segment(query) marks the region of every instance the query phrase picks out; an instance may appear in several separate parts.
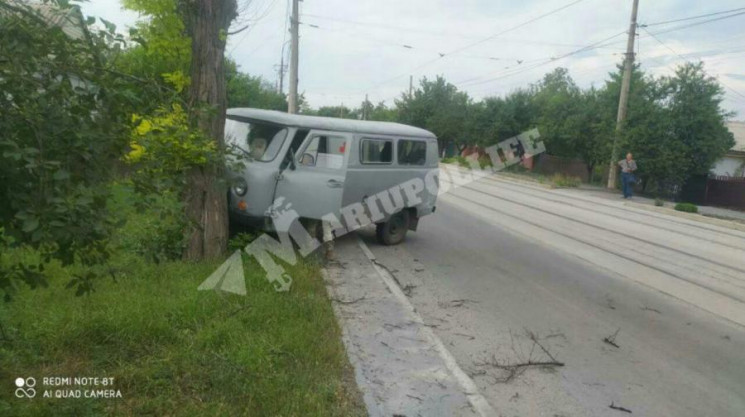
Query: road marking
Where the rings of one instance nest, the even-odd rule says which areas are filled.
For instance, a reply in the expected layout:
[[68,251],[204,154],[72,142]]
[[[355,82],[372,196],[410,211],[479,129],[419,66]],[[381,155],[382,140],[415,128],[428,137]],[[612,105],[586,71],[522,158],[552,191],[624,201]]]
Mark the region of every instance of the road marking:
[[483,417],[497,416],[496,412],[481,393],[473,380],[460,368],[452,354],[449,352],[442,342],[425,323],[388,271],[378,265],[375,256],[360,237],[356,236],[360,247],[372,264],[378,274],[391,292],[398,300],[402,305],[412,313],[416,323],[422,326],[421,331],[424,336],[434,345],[445,364],[463,390],[470,403],[476,412]]

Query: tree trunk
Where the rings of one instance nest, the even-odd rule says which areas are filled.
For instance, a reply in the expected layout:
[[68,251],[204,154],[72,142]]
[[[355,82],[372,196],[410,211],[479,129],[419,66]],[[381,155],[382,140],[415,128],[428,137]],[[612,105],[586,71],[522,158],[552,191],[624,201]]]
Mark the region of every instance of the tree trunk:
[[[189,89],[189,105],[192,121],[196,122],[196,126],[216,142],[220,151],[224,149],[224,125],[226,106],[226,93],[224,63],[224,51],[229,25],[236,16],[237,7],[236,0],[182,0],[178,3],[183,13],[185,26],[192,41],[191,78]],[[224,179],[224,166],[221,161],[214,165],[193,169],[188,176],[184,199],[186,206],[186,213],[192,227],[187,232],[187,246],[182,257],[187,260],[197,260],[214,258],[224,254],[227,248],[228,229],[227,208],[227,183]]]

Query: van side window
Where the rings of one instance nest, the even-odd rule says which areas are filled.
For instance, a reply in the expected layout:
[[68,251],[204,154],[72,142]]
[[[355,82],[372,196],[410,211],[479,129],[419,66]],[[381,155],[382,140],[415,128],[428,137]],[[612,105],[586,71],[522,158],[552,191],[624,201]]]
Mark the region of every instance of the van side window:
[[291,159],[295,158],[295,156],[309,132],[309,130],[305,129],[298,129],[295,134],[285,157],[282,161],[280,166],[280,170],[286,169]]
[[399,139],[397,147],[398,153],[398,165],[425,165],[426,161],[426,142],[422,141]]
[[360,156],[360,162],[364,164],[379,164],[383,163],[388,164],[392,162],[393,144],[392,140],[378,139],[362,139],[360,147],[361,151]]
[[346,138],[337,136],[324,136],[314,136],[309,142],[299,157],[299,164],[305,166],[313,166],[321,168],[336,169],[341,169],[343,165],[346,146]]

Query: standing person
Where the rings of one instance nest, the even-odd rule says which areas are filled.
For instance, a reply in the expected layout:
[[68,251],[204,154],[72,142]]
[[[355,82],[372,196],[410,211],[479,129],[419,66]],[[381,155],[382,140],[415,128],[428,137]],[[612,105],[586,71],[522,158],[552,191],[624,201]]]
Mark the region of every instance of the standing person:
[[627,153],[626,158],[623,160],[619,161],[618,165],[621,167],[622,173],[622,182],[623,196],[627,199],[632,197],[632,187],[635,181],[634,172],[636,171],[637,167],[636,163],[633,159],[632,153]]

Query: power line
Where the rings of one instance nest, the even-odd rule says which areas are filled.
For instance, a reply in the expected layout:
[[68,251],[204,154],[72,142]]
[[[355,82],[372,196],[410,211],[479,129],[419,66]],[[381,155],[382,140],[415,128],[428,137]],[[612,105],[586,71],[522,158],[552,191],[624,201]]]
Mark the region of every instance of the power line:
[[626,33],[626,31],[622,31],[602,40],[583,47],[560,56],[548,58],[546,62],[539,63],[525,68],[515,68],[510,72],[504,73],[496,77],[476,82],[469,82],[479,77],[477,77],[456,83],[456,85],[463,86],[463,84],[470,84],[469,86],[477,85],[495,81],[534,69],[574,55],[596,49],[610,40],[622,35]]
[[[688,28],[701,25],[723,20],[738,16],[745,15],[745,11],[741,12],[703,21],[677,26],[669,29],[656,32],[653,34],[645,30],[650,36],[663,34]],[[645,28],[647,25],[640,25],[640,27]]]
[[396,76],[392,77],[368,87],[368,89],[376,88],[389,82],[398,79],[427,66],[445,57],[458,53],[475,46],[489,41],[504,34],[518,29],[561,11],[586,0],[576,0],[565,5],[538,16],[522,23],[501,31],[495,34],[480,40],[461,47],[439,56],[405,72]]
[[734,9],[718,12],[711,13],[689,17],[659,22],[650,23],[642,25],[645,27],[661,25],[680,22],[685,21],[692,20],[724,14],[727,14],[745,10],[745,8],[738,8]]
[[[234,45],[229,52],[231,55],[235,50],[246,38],[253,30],[257,26],[261,24],[263,19],[267,16],[276,4],[278,0],[272,0],[271,2],[261,15],[260,17],[254,18],[249,18],[245,21],[251,21],[256,22],[248,28],[240,39],[241,40],[236,41]],[[269,20],[274,20],[273,18]]]
[[[688,59],[685,58],[671,47],[666,44],[658,38],[653,34],[649,32],[646,28],[641,28],[661,45],[669,50],[674,54],[685,61]],[[741,98],[745,99],[745,94],[741,93],[722,81],[721,78],[717,81]],[[704,73],[707,72],[703,69]]]
[[[458,38],[467,39],[482,39],[482,37],[475,36],[458,33],[418,29],[402,26],[398,26],[353,20],[324,16],[313,14],[304,14],[305,18],[317,19],[356,26],[366,26],[381,29],[395,31],[397,35],[403,32],[415,33],[435,37]],[[500,42],[508,42],[524,44],[532,44],[575,48],[582,45],[572,44],[525,39],[500,38]],[[316,28],[323,28],[327,30],[333,30],[331,29],[322,27],[315,25]],[[352,36],[359,36],[357,33]]]
[[[644,39],[656,35],[664,34],[692,27],[710,23],[735,17],[745,14],[745,11],[744,12],[736,13],[721,17],[693,23],[682,25],[677,26],[667,29],[652,33],[648,32],[646,36],[639,36],[640,39]],[[640,23],[639,28],[644,28],[650,25],[641,25]],[[619,43],[621,41],[610,44],[608,45]]]
[[[428,48],[422,48],[413,44],[408,42],[394,41],[368,36],[364,36],[344,30],[338,29],[333,29],[322,26],[300,22],[303,25],[324,31],[344,33],[360,40],[373,42],[399,49],[404,49],[412,51],[417,51],[429,53],[437,55],[445,55],[437,50]],[[461,56],[465,58],[485,60],[496,61],[515,60],[513,61],[523,60],[522,58],[514,57],[492,56],[483,55],[461,54]]]
[[572,2],[553,10],[522,23],[504,30],[488,37],[473,43],[469,44],[457,49],[451,51],[448,55],[457,53],[475,46],[489,41],[504,34],[518,29],[528,25],[542,19],[557,13],[561,11],[577,4],[585,0],[576,0]]

